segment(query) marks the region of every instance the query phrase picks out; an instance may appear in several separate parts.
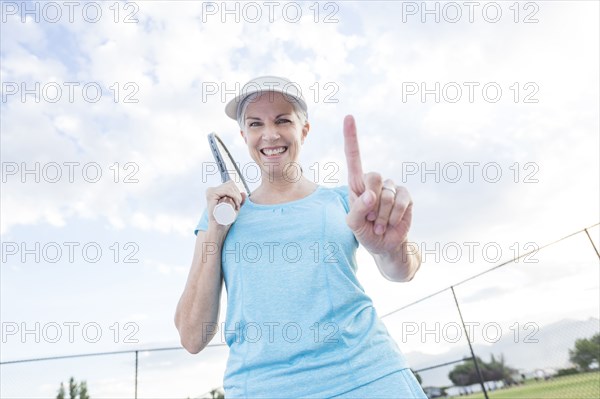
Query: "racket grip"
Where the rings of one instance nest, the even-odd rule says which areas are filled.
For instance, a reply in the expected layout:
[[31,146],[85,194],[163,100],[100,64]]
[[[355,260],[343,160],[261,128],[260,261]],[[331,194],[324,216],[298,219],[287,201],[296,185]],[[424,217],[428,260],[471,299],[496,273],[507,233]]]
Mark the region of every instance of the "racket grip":
[[221,225],[226,226],[232,224],[236,220],[237,216],[237,212],[235,209],[233,200],[227,198],[223,198],[215,207],[213,211],[213,215],[216,221]]

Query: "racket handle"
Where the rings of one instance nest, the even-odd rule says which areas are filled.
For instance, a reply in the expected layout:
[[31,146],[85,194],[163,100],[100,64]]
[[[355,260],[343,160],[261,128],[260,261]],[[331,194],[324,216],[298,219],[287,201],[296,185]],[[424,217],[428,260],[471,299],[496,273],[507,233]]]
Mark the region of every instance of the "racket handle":
[[216,221],[221,225],[226,226],[232,224],[236,220],[237,216],[237,211],[236,211],[232,200],[228,198],[224,198],[216,205],[213,211],[213,215]]

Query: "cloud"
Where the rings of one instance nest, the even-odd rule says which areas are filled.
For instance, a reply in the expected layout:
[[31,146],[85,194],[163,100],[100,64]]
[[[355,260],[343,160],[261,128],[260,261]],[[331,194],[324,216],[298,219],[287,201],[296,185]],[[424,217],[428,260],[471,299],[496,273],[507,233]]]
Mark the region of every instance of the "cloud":
[[[356,116],[365,171],[377,171],[408,188],[415,202],[411,239],[430,248],[437,243],[496,242],[503,249],[503,262],[529,242],[544,244],[599,221],[598,168],[598,3],[572,5],[540,3],[539,24],[515,24],[508,8],[502,23],[490,24],[478,18],[475,23],[421,23],[417,17],[400,24],[401,2],[338,3],[337,23],[321,23],[331,9],[320,9],[318,24],[309,3],[303,5],[303,19],[292,24],[278,14],[275,22],[221,22],[221,14],[208,18],[200,2],[140,2],[135,16],[140,23],[115,23],[109,2],[103,5],[105,18],[93,25],[79,18],[74,23],[23,23],[12,15],[2,27],[2,81],[37,87],[47,96],[37,103],[32,96],[9,95],[3,86],[1,151],[3,167],[1,226],[3,239],[17,242],[91,240],[107,244],[137,242],[139,264],[114,263],[61,265],[21,263],[13,259],[2,270],[2,313],[14,319],[39,320],[41,308],[47,317],[65,318],[64,309],[76,320],[137,320],[143,328],[142,346],[173,340],[172,313],[182,289],[193,250],[193,230],[205,205],[205,189],[219,183],[218,176],[206,173],[206,162],[212,161],[205,135],[217,131],[244,162],[250,161],[236,124],[224,116],[223,107],[235,88],[257,74],[287,75],[303,87],[312,127],[301,157],[307,174],[322,184],[331,172],[338,185],[346,182],[346,164],[343,152],[342,119],[349,112]],[[588,267],[595,257],[584,235],[539,253],[540,264],[514,264],[479,279],[477,284],[456,287],[468,318],[484,320],[487,307],[502,310],[496,319],[510,321],[510,309],[519,309],[518,317],[547,322],[573,312],[598,314],[590,300],[597,292],[597,275]],[[413,282],[400,284],[384,280],[369,254],[360,249],[358,255],[360,281],[382,315],[498,264],[484,260],[475,262],[428,259]],[[182,386],[182,396],[207,391],[220,383],[226,352],[216,350],[199,357],[147,356],[148,374],[141,389]],[[421,171],[454,162],[464,167],[464,162],[496,163],[502,167],[502,181],[490,183],[479,174],[474,182],[436,181]],[[385,320],[396,335],[401,320],[455,320],[453,298],[448,290]],[[456,103],[406,95],[407,83],[433,88],[457,81],[464,97]],[[109,386],[131,389],[130,377],[118,379],[99,371],[93,377],[108,396],[117,394]],[[40,355],[59,350],[57,346],[27,344],[10,346],[5,353]],[[497,104],[482,99],[481,86],[493,81],[504,90]],[[68,368],[60,364],[46,383],[53,388]],[[97,103],[86,98],[85,85],[102,88]],[[474,103],[469,102],[465,82],[479,82]],[[62,98],[54,103],[46,98],[57,85],[62,89]],[[34,366],[16,371],[28,379],[39,374]],[[407,166],[419,166],[419,173],[403,182]],[[524,96],[532,93],[536,83],[538,103],[523,103]],[[63,176],[56,184],[49,181],[57,163]],[[94,369],[113,369],[109,361],[91,363]],[[123,375],[131,375],[131,359],[123,360]],[[31,170],[38,162],[40,171],[23,175],[23,166]],[[75,162],[72,183],[66,162]],[[569,288],[568,300],[553,294]],[[535,184],[522,181],[534,170]],[[225,318],[226,296],[222,296],[221,318]],[[207,93],[207,83],[219,89],[215,94]],[[444,348],[428,347],[423,352],[437,353]],[[65,82],[73,82],[73,102]],[[515,81],[519,90],[519,102],[514,103]],[[103,177],[91,183],[99,166]],[[4,173],[13,166],[19,167],[15,175]],[[75,351],[81,347],[70,345],[60,350]]]

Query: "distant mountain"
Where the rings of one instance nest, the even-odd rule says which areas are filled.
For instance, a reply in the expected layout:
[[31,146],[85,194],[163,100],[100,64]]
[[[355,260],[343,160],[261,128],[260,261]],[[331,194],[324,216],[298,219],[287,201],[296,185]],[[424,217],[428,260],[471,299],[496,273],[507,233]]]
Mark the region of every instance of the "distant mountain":
[[[579,338],[589,338],[600,331],[600,320],[596,318],[590,318],[586,320],[579,320],[563,319],[557,322],[542,327],[530,337],[530,340],[537,340],[537,342],[525,342],[525,336],[534,329],[522,331],[517,343],[512,331],[505,333],[497,343],[486,345],[474,343],[473,348],[475,355],[488,362],[492,353],[498,359],[503,353],[507,366],[526,372],[538,369],[570,367],[568,350],[573,348],[575,340]],[[409,352],[405,353],[413,371],[460,359],[466,357],[470,357],[470,352],[464,340],[456,348],[439,355],[432,355],[419,352]],[[452,384],[447,375],[454,365],[424,371],[419,374],[423,380],[423,386],[447,386]]]

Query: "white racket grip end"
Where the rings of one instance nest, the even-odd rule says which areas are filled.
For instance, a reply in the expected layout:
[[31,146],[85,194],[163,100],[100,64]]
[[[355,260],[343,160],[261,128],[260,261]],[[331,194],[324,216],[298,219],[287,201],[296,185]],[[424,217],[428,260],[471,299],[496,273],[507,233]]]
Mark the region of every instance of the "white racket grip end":
[[231,224],[235,221],[237,217],[237,213],[232,205],[226,202],[221,202],[216,205],[213,211],[213,215],[216,221],[221,225],[227,226]]

